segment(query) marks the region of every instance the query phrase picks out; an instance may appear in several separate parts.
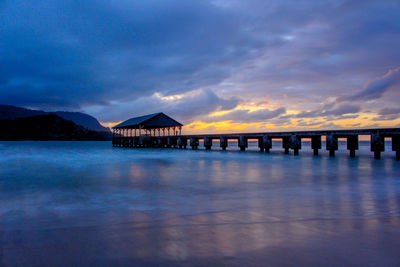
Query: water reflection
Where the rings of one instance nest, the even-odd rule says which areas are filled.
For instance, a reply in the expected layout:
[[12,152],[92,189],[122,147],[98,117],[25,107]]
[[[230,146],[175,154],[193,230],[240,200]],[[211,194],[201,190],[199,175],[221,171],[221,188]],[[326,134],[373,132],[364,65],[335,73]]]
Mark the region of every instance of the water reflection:
[[373,160],[367,149],[361,149],[356,158],[349,158],[345,150],[332,159],[326,156],[313,157],[311,150],[306,150],[298,157],[288,156],[277,150],[268,155],[254,151],[245,152],[227,151],[136,150],[112,148],[108,142],[4,142],[0,154],[0,240],[2,248],[0,264],[7,266],[22,265],[27,266],[114,265],[195,264],[256,265],[260,263],[274,265],[319,265],[331,263],[332,260],[347,264],[380,265],[396,265],[400,260],[396,249],[400,244],[400,164],[389,156],[380,161]]

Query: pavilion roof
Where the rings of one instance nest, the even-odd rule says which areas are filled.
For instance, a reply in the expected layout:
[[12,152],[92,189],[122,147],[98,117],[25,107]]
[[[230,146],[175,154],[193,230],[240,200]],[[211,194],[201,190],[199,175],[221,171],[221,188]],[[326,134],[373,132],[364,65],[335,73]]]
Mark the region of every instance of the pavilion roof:
[[114,129],[119,128],[135,128],[150,129],[157,128],[176,127],[183,126],[183,125],[170,117],[161,112],[160,113],[156,113],[142,116],[138,117],[131,118],[113,127]]

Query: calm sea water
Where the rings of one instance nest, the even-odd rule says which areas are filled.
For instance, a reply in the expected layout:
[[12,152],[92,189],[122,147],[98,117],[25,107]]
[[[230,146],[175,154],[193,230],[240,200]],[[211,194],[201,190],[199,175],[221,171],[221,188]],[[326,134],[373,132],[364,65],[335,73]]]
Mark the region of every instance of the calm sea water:
[[306,142],[298,157],[284,155],[279,143],[274,143],[272,154],[258,153],[255,142],[249,151],[219,151],[159,149],[134,149],[112,148],[110,142],[0,142],[0,266],[127,266],[160,265],[265,265],[276,266],[325,265],[400,266],[400,162],[396,161],[389,146],[382,155],[382,160],[374,160],[367,143],[362,143],[356,158],[349,158],[343,143],[335,158],[330,158],[323,149],[320,157],[314,157]]

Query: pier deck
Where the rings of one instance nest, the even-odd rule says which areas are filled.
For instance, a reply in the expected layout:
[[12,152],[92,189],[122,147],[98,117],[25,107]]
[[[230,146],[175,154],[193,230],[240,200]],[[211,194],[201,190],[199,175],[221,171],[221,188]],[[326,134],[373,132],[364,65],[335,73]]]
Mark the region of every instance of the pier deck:
[[176,135],[149,136],[151,135],[133,136],[126,135],[124,132],[113,136],[112,142],[113,146],[118,147],[140,148],[141,147],[177,148],[186,149],[188,145],[193,149],[198,149],[201,140],[203,140],[203,144],[206,150],[211,149],[214,140],[220,140],[220,149],[225,150],[228,146],[228,140],[237,140],[239,149],[243,151],[248,147],[248,140],[258,140],[258,146],[260,150],[268,153],[272,146],[272,139],[278,139],[282,140],[282,147],[287,155],[290,149],[294,151],[294,155],[298,155],[301,148],[301,140],[304,138],[311,139],[311,147],[314,151],[314,155],[318,155],[318,151],[322,148],[322,137],[325,137],[326,148],[330,156],[334,156],[337,149],[338,151],[338,138],[346,139],[351,158],[355,156],[355,152],[359,146],[359,135],[365,135],[370,136],[371,150],[377,160],[381,157],[381,152],[385,152],[385,138],[391,138],[392,144],[392,151],[396,151],[396,159],[400,161],[400,128],[382,128],[380,129],[337,130],[300,131],[286,132],[241,133],[223,134]]

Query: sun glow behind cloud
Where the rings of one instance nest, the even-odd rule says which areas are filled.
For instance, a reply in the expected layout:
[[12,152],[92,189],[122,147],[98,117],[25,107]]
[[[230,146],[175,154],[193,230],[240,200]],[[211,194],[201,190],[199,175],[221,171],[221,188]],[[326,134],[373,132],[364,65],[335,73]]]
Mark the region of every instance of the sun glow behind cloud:
[[[252,114],[259,112],[274,112],[274,107],[279,107],[279,104],[274,104],[271,100],[267,100],[256,102],[249,101],[248,103],[243,102],[232,109],[215,111],[203,116],[203,119],[191,121],[184,126],[184,134],[207,133],[250,132],[264,132],[294,130],[299,130],[334,129],[361,128],[393,127],[393,124],[400,125],[400,118],[389,120],[379,120],[379,116],[370,112],[354,112],[342,105],[331,104],[333,99],[328,99],[326,106],[330,106],[330,108],[322,108],[321,111],[309,110],[285,110],[281,113],[277,113],[270,118],[256,122],[248,121],[236,122],[235,114],[252,116]],[[195,97],[200,95],[202,91],[198,91],[185,94],[173,95],[165,97],[160,94],[154,94],[156,98],[174,105],[177,101],[181,101],[188,97]],[[121,122],[102,123],[104,126],[111,127]],[[338,113],[342,107],[344,114]],[[228,117],[232,115],[231,119],[223,119]],[[309,118],[309,114],[315,114]],[[350,112],[350,114],[345,113]]]
[[116,125],[120,124],[122,121],[117,121],[119,122],[100,122],[101,125],[105,127],[111,128],[115,126]]
[[172,95],[168,96],[164,96],[161,94],[157,92],[153,94],[153,96],[158,98],[164,101],[175,101],[181,99],[185,97],[185,94]]

